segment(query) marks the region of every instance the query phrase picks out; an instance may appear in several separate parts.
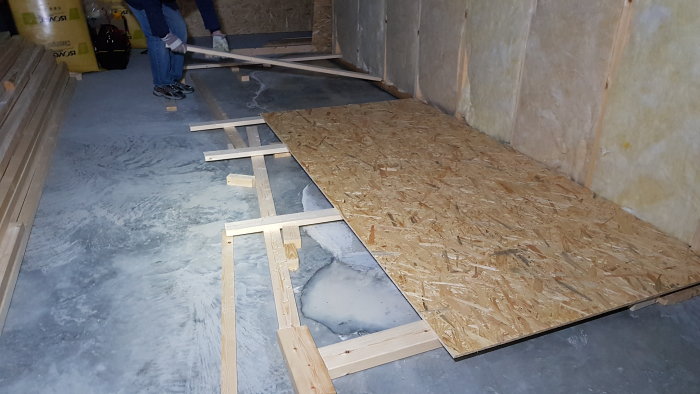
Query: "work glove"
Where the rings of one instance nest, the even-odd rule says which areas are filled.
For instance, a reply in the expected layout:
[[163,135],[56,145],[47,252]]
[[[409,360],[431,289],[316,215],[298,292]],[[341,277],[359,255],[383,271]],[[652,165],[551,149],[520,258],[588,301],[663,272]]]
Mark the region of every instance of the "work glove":
[[228,42],[227,41],[226,36],[222,33],[218,32],[212,34],[212,48],[217,51],[225,52],[229,52]]
[[166,36],[162,38],[162,39],[165,44],[165,46],[173,52],[178,53],[185,54],[187,49],[186,50],[186,45],[180,38],[173,34],[174,33],[169,32]]

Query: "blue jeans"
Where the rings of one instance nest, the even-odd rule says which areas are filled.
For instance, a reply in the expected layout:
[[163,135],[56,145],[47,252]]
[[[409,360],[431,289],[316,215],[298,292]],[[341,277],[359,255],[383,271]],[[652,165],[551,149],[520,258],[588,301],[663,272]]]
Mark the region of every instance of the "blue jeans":
[[[161,38],[152,34],[145,10],[140,10],[130,7],[132,13],[138,21],[147,39],[147,46],[150,59],[151,69],[154,86],[160,86],[172,84],[182,79],[185,59],[184,54],[174,53],[167,48]],[[162,11],[170,31],[186,43],[187,37],[187,32],[185,22],[179,11],[163,5]]]

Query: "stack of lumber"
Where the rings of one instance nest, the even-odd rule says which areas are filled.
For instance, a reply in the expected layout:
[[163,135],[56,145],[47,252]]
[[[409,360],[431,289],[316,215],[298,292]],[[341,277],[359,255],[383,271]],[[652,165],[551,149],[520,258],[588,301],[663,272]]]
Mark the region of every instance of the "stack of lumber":
[[41,46],[30,43],[18,36],[0,38],[0,79],[3,83],[0,87],[0,331],[4,324],[22,259],[42,191],[64,106],[71,92],[68,72],[65,65],[56,63],[52,53]]

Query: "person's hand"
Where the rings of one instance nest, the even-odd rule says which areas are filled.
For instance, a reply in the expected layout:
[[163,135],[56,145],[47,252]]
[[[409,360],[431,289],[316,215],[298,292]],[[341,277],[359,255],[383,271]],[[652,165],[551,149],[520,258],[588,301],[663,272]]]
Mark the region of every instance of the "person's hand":
[[215,31],[217,32],[212,33],[212,45],[213,49],[218,51],[225,52],[229,52],[229,48],[227,40],[225,35],[220,31]]
[[169,32],[166,36],[162,38],[162,39],[165,44],[165,46],[173,52],[183,54],[187,52],[186,45],[180,38],[173,34],[174,33]]

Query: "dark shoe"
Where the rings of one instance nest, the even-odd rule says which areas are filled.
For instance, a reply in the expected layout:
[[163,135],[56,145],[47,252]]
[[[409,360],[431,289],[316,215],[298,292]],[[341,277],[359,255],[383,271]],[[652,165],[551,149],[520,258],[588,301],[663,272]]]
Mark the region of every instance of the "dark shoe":
[[161,97],[172,100],[180,100],[185,98],[185,95],[179,90],[175,88],[170,85],[165,85],[161,86],[155,86],[152,93],[156,96]]
[[175,89],[185,94],[190,94],[194,92],[194,88],[192,86],[178,82],[176,82],[170,85],[170,86]]

